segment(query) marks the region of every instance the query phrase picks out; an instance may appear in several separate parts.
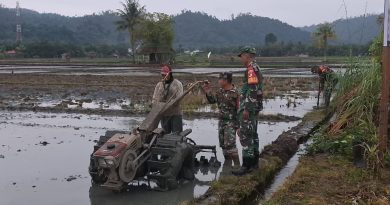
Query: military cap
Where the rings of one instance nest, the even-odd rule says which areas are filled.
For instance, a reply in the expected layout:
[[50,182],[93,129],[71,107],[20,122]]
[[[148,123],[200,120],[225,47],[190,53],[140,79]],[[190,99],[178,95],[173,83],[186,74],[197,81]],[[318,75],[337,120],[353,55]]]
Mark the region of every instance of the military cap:
[[233,78],[233,74],[230,72],[223,72],[219,74],[219,79],[223,79],[228,81],[231,82],[232,82]]
[[240,58],[243,53],[255,54],[256,56],[256,48],[251,47],[247,46],[245,47],[244,47],[240,50],[240,54],[238,55]]

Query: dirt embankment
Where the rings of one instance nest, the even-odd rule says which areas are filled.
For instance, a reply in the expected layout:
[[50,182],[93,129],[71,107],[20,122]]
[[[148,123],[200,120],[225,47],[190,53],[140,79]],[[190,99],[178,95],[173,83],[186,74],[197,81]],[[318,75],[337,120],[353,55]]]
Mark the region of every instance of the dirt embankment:
[[293,175],[289,179],[281,189],[278,190],[270,200],[264,203],[264,205],[290,205],[313,204],[365,204],[388,205],[390,200],[390,169],[383,170],[381,179],[375,179],[368,170],[355,167],[352,162],[342,157],[332,156],[325,154],[320,154],[313,156],[306,156],[301,159],[299,164]]
[[260,166],[259,169],[243,177],[227,176],[222,176],[218,181],[214,182],[209,190],[203,196],[188,203],[191,204],[209,205],[214,204],[247,204],[259,195],[259,193],[263,192],[277,173],[297,151],[300,143],[308,138],[312,132],[314,132],[326,118],[325,112],[322,110],[318,110],[307,114],[301,123],[295,127],[279,136],[278,139],[271,144],[265,147],[260,156],[259,162]]

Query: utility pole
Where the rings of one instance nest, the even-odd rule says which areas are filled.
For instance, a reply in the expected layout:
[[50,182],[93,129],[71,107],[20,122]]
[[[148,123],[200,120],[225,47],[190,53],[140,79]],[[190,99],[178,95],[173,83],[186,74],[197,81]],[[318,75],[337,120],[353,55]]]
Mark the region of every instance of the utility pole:
[[22,42],[22,33],[21,16],[21,12],[19,1],[17,1],[16,4],[16,23],[17,21],[16,30],[16,43],[19,44]]
[[383,70],[382,75],[382,87],[380,105],[379,112],[380,110],[379,134],[380,139],[379,142],[379,148],[381,161],[388,149],[389,133],[389,115],[390,85],[390,0],[385,0],[384,24],[384,41],[382,65],[383,65],[382,70]]

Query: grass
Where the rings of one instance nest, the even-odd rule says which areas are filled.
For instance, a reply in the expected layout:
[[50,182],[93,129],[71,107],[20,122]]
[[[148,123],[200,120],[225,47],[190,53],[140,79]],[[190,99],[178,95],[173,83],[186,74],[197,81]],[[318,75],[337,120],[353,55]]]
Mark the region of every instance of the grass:
[[276,204],[280,205],[311,204],[374,204],[383,205],[388,204],[390,197],[390,170],[386,169],[383,173],[383,179],[379,180],[372,177],[371,173],[367,170],[357,168],[348,160],[343,157],[337,156],[333,156],[325,154],[313,156],[306,156],[300,159],[300,163],[293,175],[289,179],[274,195],[271,200],[262,204],[267,205],[272,205]]
[[[381,68],[378,63],[358,60],[350,62],[346,72],[340,79],[338,88],[330,110],[336,114],[331,124],[314,137],[314,143],[308,147],[309,155],[303,157],[294,173],[274,196],[264,204],[268,205],[279,204],[352,204],[389,204],[390,198],[390,169],[382,166],[378,156],[378,136],[377,132],[378,120],[378,107],[381,84]],[[364,155],[367,167],[366,169],[357,168],[352,163],[354,147],[361,147],[365,150]],[[385,165],[390,166],[390,154],[386,155]]]
[[[282,162],[279,158],[275,157],[270,157],[263,160],[259,169],[250,174],[241,177],[231,176],[223,176],[218,180],[213,182],[209,191],[212,195],[217,196],[215,203],[210,204],[221,204],[228,205],[245,204],[258,194],[259,187],[260,188],[264,189],[267,184],[272,178],[277,171],[282,167]],[[198,200],[196,199],[191,202],[187,202],[187,204],[197,204]]]
[[353,146],[362,146],[365,150],[365,158],[368,166],[374,175],[379,175],[381,163],[378,157],[379,152],[376,147],[378,142],[377,126],[378,120],[377,110],[378,108],[381,85],[381,68],[379,64],[372,62],[368,63],[364,61],[359,61],[351,62],[346,72],[339,80],[339,88],[333,101],[331,110],[336,113],[336,117],[329,127],[325,132],[314,139],[314,143],[309,148],[309,152],[312,154],[324,152],[334,154],[343,155],[348,158],[352,158],[353,150]]
[[[232,176],[221,176],[219,180],[213,182],[210,189],[200,198],[187,203],[188,204],[217,204],[232,205],[253,203],[269,185],[276,174],[283,167],[298,148],[298,144],[297,140],[306,137],[310,130],[315,129],[319,123],[321,123],[325,116],[323,110],[318,110],[310,116],[312,120],[317,116],[316,120],[308,122],[304,121],[292,129],[292,131],[286,132],[281,135],[271,144],[266,146],[260,155],[259,164],[259,168],[255,170],[251,173],[240,177]],[[317,122],[314,124],[310,123],[312,122]]]

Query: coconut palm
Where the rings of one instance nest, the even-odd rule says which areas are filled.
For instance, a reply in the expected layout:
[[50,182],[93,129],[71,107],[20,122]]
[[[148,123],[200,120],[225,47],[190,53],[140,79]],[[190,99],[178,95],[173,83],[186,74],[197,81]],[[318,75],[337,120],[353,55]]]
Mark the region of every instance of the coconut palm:
[[118,9],[117,12],[118,16],[122,19],[116,22],[118,31],[119,30],[126,30],[129,32],[132,51],[133,63],[135,63],[136,43],[136,31],[137,27],[141,24],[145,11],[145,7],[140,5],[138,1],[136,0],[125,0],[125,1],[121,3],[123,7],[123,9]]
[[333,27],[330,23],[323,23],[325,24],[320,24],[316,31],[313,33],[314,37],[318,40],[320,47],[324,49],[324,59],[326,62],[327,58],[327,54],[328,44],[329,40],[334,39],[336,39],[336,34]]

